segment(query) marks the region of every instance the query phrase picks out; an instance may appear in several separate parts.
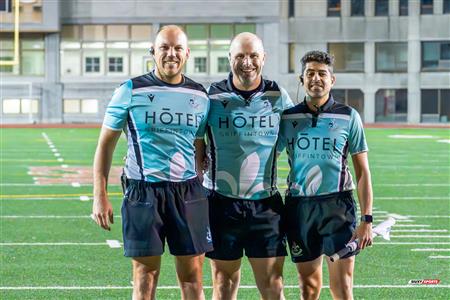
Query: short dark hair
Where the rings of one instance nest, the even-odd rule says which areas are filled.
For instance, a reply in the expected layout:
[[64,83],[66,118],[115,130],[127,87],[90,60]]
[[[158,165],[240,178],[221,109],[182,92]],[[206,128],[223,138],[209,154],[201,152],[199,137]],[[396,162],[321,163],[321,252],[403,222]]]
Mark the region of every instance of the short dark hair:
[[322,63],[327,65],[331,73],[333,73],[334,63],[334,56],[326,52],[317,50],[307,52],[301,59],[301,63],[302,67],[301,74],[302,72],[302,75],[306,68],[306,64],[309,62],[315,62]]

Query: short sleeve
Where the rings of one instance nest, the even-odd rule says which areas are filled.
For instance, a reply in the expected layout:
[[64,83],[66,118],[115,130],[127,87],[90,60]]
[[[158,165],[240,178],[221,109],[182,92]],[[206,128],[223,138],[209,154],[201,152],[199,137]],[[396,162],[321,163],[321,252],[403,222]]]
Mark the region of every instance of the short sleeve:
[[277,141],[276,147],[276,151],[277,153],[281,153],[286,147],[286,141],[285,126],[285,122],[282,118],[280,122],[280,128]]
[[199,127],[196,134],[196,138],[199,139],[203,139],[205,134],[208,118],[210,107],[210,101],[208,98],[206,101],[206,110],[204,116],[199,125]]
[[289,95],[285,89],[280,87],[281,95],[282,99],[282,103],[283,111],[284,111],[290,108],[294,107],[294,104]]
[[108,105],[105,113],[105,117],[103,122],[103,126],[115,131],[121,131],[125,126],[128,115],[131,100],[132,92],[132,81],[128,80],[115,90],[113,95]]
[[360,117],[356,110],[352,109],[350,118],[351,116],[349,127],[349,151],[351,155],[353,155],[362,152],[368,152],[368,147],[366,141],[365,135],[362,122]]

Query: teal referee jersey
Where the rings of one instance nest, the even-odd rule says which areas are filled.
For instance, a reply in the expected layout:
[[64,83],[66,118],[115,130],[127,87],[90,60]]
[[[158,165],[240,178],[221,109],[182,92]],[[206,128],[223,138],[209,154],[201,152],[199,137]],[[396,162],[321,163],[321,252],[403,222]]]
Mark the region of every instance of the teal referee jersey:
[[118,131],[125,130],[127,134],[128,146],[126,165],[124,169],[127,178],[152,182],[168,181],[178,182],[187,180],[196,177],[194,151],[194,141],[197,137],[204,138],[209,102],[205,89],[199,84],[184,76],[181,84],[172,85],[159,80],[152,71],[151,73],[134,78],[123,83],[114,93],[106,111],[103,126]]
[[353,108],[337,102],[331,96],[318,112],[311,111],[305,101],[286,111],[283,115],[280,130],[280,134],[276,151],[281,152],[286,148],[290,170],[287,181],[288,185],[287,194],[293,196],[309,196],[324,195],[332,193],[353,190],[355,187],[348,166],[349,154],[353,155],[362,152],[368,151],[362,123],[359,115]]
[[283,111],[293,106],[292,102],[285,90],[281,88],[273,81],[263,80],[257,91],[247,99],[240,95],[232,85],[232,73],[228,79],[212,84],[208,92],[211,104],[207,127],[208,151],[210,158],[209,169],[205,177],[204,185],[220,194],[228,197],[255,200],[266,198],[274,195],[277,191],[276,182],[277,177],[275,147],[278,136],[280,122]]

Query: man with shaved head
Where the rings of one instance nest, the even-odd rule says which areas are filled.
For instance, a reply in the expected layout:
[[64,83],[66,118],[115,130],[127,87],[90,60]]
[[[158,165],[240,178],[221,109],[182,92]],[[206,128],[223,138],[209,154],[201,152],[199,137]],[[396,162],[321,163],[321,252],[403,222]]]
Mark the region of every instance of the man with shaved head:
[[238,35],[231,42],[229,56],[231,71],[227,79],[212,84],[208,92],[211,102],[207,128],[207,139],[209,163],[204,183],[209,192],[210,219],[214,250],[206,254],[211,260],[213,279],[213,299],[236,299],[239,285],[241,260],[244,254],[248,257],[262,299],[283,299],[282,270],[286,252],[282,222],[283,202],[276,185],[277,178],[275,149],[282,112],[293,106],[288,94],[273,81],[263,79],[261,75],[266,56],[261,39],[252,33],[245,32]]
[[155,299],[162,256],[166,240],[170,251],[175,257],[177,276],[181,289],[182,299],[204,299],[202,283],[202,269],[205,252],[213,250],[208,218],[208,203],[204,189],[196,174],[195,151],[196,138],[204,136],[209,103],[206,91],[202,86],[182,74],[183,67],[190,54],[185,33],[178,26],[170,25],[161,29],[150,52],[155,60],[155,69],[149,73],[126,81],[115,91],[106,112],[94,160],[94,190],[93,217],[100,227],[109,230],[113,220],[113,209],[107,194],[107,180],[115,147],[122,131],[127,133],[128,147],[123,183],[125,190],[122,206],[122,225],[125,256],[132,258],[133,270],[133,299]]

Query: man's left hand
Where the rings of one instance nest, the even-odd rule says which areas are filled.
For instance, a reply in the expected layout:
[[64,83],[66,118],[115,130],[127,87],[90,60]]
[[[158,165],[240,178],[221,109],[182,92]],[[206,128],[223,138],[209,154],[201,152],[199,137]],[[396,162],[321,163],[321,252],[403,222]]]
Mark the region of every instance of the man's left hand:
[[350,242],[355,241],[353,240],[358,239],[358,245],[360,249],[364,249],[365,247],[373,245],[372,244],[372,224],[367,222],[361,222],[354,232]]

